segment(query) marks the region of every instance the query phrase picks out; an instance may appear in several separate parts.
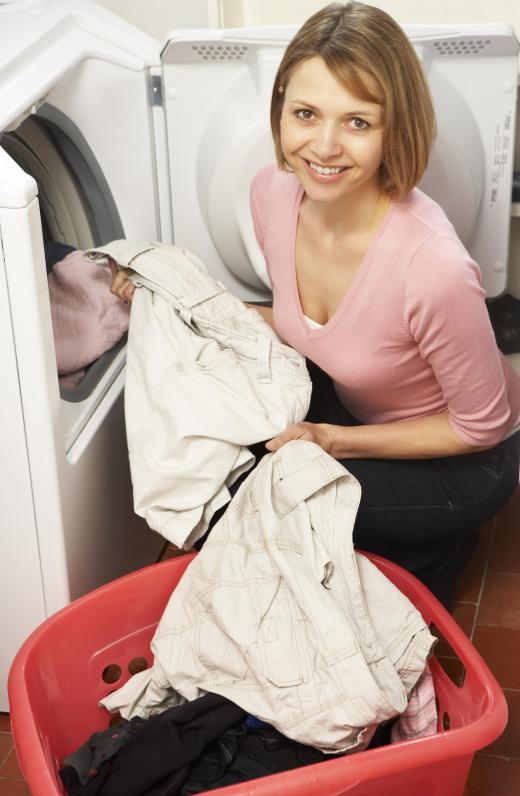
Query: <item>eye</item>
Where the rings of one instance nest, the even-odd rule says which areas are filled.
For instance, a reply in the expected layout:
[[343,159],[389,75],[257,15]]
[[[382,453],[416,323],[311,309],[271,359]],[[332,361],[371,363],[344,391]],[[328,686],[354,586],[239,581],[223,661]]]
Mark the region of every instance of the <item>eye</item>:
[[350,119],[349,125],[350,124],[355,130],[364,130],[369,128],[370,127],[369,123],[362,119],[357,117]]
[[310,109],[300,109],[296,111],[295,112],[295,116],[299,119],[305,121],[309,121],[313,118],[314,114]]

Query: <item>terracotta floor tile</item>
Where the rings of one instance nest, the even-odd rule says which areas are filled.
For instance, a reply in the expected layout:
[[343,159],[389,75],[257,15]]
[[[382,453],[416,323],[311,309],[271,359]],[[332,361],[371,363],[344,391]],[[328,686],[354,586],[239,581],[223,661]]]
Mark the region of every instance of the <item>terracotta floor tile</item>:
[[[507,727],[501,737],[492,744],[486,748],[485,753],[511,758],[520,759],[520,691],[511,691],[507,689],[503,691],[507,701],[509,715]],[[520,780],[519,782],[519,793],[520,791]]]
[[509,502],[506,505],[496,516],[495,529],[500,530],[513,530],[517,528],[518,522],[518,518],[520,515],[520,485],[519,485]]
[[7,713],[0,713],[0,732],[10,732],[11,728],[10,715]]
[[4,779],[0,779],[0,796],[31,796],[30,790],[25,782],[14,780]]
[[10,751],[13,747],[13,742],[11,733],[1,732],[0,735],[0,767],[3,765]]
[[520,535],[518,532],[518,518],[520,515],[520,506],[518,512],[514,519],[514,524],[506,526],[505,522],[498,524],[497,523],[489,556],[489,570],[500,572],[520,573]]
[[460,687],[464,673],[464,667],[461,661],[457,658],[451,658],[440,656],[436,656],[441,666],[453,683]]
[[[455,620],[467,636],[471,638],[472,629],[476,611],[476,605],[473,603],[465,603],[457,602],[453,604],[451,612]],[[434,634],[438,636],[439,641],[435,648],[435,654],[438,656],[449,656],[456,657],[454,652],[449,644],[445,640],[436,628]]]
[[0,769],[0,778],[2,777],[14,779],[19,779],[23,780],[24,778],[19,766],[15,750],[13,747]]
[[484,754],[476,754],[474,760],[463,796],[519,796],[520,790],[520,761],[511,761],[500,758],[488,756]]
[[492,518],[480,528],[479,534],[480,544],[483,550],[489,551],[492,543],[495,525],[495,518]]
[[168,544],[162,552],[159,560],[161,561],[165,560],[182,555],[186,555],[186,550],[178,548],[172,544]]
[[520,691],[520,667],[518,663],[520,659],[520,632],[508,628],[492,627],[477,625],[473,638],[473,643],[492,671],[502,687]]
[[476,603],[479,597],[482,580],[486,564],[490,542],[491,526],[489,522],[481,529],[477,548],[461,575],[454,596],[454,601],[459,601]]
[[477,620],[477,624],[489,626],[509,628],[513,630],[520,630],[520,574],[500,573],[488,571],[484,584]]

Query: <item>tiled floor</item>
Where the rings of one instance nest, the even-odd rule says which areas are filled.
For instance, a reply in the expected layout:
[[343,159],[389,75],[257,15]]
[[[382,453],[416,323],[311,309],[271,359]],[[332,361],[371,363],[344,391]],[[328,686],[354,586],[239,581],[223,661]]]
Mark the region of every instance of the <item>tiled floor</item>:
[[[491,522],[482,529],[480,544],[461,581],[454,607],[454,616],[472,640],[494,673],[503,689],[509,706],[509,721],[505,732],[497,741],[476,755],[464,796],[520,796],[520,488],[507,507]],[[17,763],[7,714],[0,714],[0,796],[31,796]],[[457,660],[444,655],[442,661],[445,668],[456,673]],[[172,549],[166,551],[166,557],[174,553]]]

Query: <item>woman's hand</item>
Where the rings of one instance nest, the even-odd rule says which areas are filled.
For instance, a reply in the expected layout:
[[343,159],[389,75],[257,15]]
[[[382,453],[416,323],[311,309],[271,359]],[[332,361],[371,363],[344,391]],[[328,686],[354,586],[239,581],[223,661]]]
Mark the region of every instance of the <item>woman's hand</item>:
[[329,424],[323,423],[312,423],[303,421],[298,423],[294,423],[290,425],[281,433],[266,443],[266,446],[269,451],[276,451],[284,444],[292,440],[301,439],[313,442],[319,445],[325,452],[330,453],[332,444],[332,430],[334,427]]
[[111,293],[117,296],[127,304],[131,304],[135,288],[134,284],[131,282],[130,277],[135,273],[132,269],[126,268],[119,269],[114,261],[110,260],[110,269],[112,276],[112,282],[110,290]]

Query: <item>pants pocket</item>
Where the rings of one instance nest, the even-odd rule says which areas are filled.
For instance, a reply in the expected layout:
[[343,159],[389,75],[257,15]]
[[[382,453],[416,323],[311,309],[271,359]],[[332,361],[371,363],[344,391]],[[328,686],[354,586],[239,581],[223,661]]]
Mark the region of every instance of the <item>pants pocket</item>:
[[258,590],[257,594],[262,611],[258,638],[261,654],[261,659],[266,679],[278,687],[287,687],[300,685],[306,681],[304,647],[302,634],[304,633],[305,620],[290,590],[280,577],[275,581],[265,582]]

